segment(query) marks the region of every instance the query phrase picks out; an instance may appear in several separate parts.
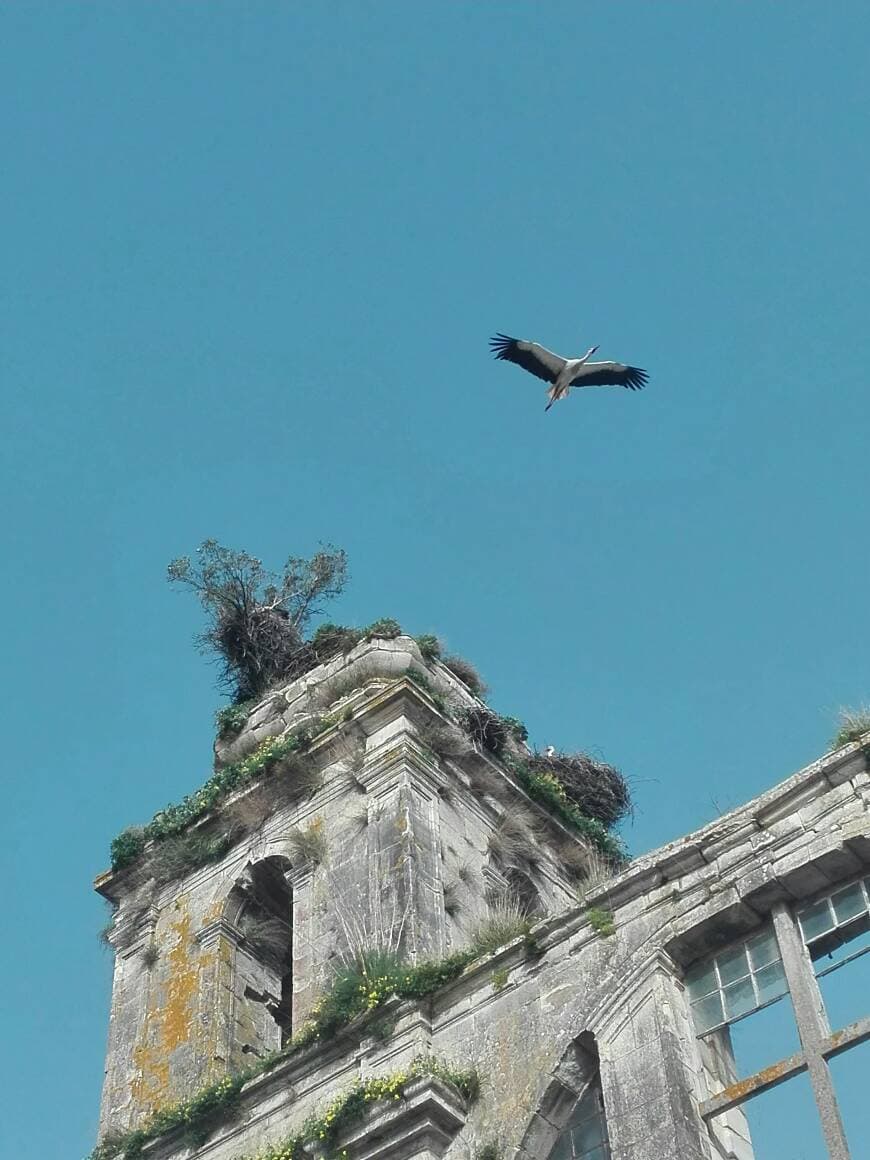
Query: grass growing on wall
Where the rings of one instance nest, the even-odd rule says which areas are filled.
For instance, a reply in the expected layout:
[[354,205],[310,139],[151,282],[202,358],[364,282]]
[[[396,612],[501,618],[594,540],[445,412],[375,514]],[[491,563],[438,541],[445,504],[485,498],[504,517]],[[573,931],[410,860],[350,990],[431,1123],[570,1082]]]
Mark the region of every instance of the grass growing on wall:
[[201,1145],[220,1123],[230,1117],[238,1105],[243,1084],[255,1074],[249,1071],[227,1077],[202,1089],[192,1098],[155,1113],[141,1127],[125,1133],[110,1133],[92,1152],[87,1160],[110,1160],[121,1155],[126,1160],[136,1160],[149,1142],[173,1130],[181,1130],[185,1142],[193,1146]]
[[[618,772],[580,755],[558,755],[548,758],[528,753],[523,744],[528,734],[523,723],[514,718],[501,716],[481,704],[460,711],[453,733],[492,753],[520,782],[528,794],[619,866],[628,859],[619,840],[610,834],[606,823],[630,807],[627,791]],[[303,756],[313,737],[336,722],[322,716],[306,723],[287,735],[266,740],[248,757],[220,768],[194,793],[158,812],[146,826],[127,828],[111,842],[111,869],[120,870],[134,862],[152,841],[156,843],[179,836],[244,785],[272,773],[283,773],[287,782],[298,783],[301,795],[309,787],[316,788],[317,779],[311,777],[311,763]],[[322,626],[321,644],[324,649],[346,647],[356,639],[369,639],[373,636],[392,637],[402,631],[397,622],[386,618],[358,631],[334,625]],[[229,842],[226,834],[177,850],[180,872],[220,856],[218,845]],[[235,731],[243,725],[251,706],[242,704],[222,710],[219,719],[220,730]],[[411,668],[403,675],[423,688],[444,713],[449,709],[427,675]],[[608,790],[604,821],[583,811],[576,800],[581,788],[597,812],[601,812],[602,785]],[[434,659],[438,648],[435,638],[423,637],[425,652]],[[568,786],[559,771],[567,770],[573,780]],[[857,717],[849,722],[852,733],[857,727]],[[170,849],[165,860],[171,865]],[[597,777],[607,772],[609,780]]]
[[[480,1091],[480,1074],[473,1068],[462,1069],[431,1056],[416,1058],[406,1070],[361,1081],[332,1100],[323,1111],[309,1116],[298,1131],[283,1141],[257,1154],[256,1160],[303,1160],[307,1155],[304,1145],[317,1144],[327,1149],[342,1131],[364,1116],[370,1105],[385,1099],[399,1099],[408,1085],[422,1076],[433,1076],[453,1086],[468,1104],[473,1103]],[[261,1061],[256,1067],[206,1086],[190,1099],[176,1104],[153,1115],[139,1128],[123,1133],[110,1133],[91,1153],[88,1160],[138,1160],[146,1144],[172,1131],[180,1130],[185,1144],[198,1148],[223,1123],[231,1119],[239,1107],[243,1086],[276,1062],[273,1058]]]
[[400,1100],[408,1086],[420,1077],[431,1076],[454,1087],[469,1105],[479,1096],[480,1078],[475,1068],[462,1069],[431,1056],[416,1057],[407,1069],[384,1076],[374,1076],[358,1082],[328,1103],[323,1111],[312,1115],[303,1124],[300,1130],[280,1143],[260,1152],[248,1160],[303,1160],[313,1146],[322,1154],[329,1155],[340,1135],[363,1118],[371,1106],[380,1102]]
[[616,928],[613,913],[601,907],[591,907],[587,909],[586,915],[593,929],[602,937],[610,937],[615,934]]
[[517,938],[528,936],[533,924],[532,920],[521,904],[509,896],[496,899],[491,905],[488,912],[471,931],[472,943],[480,954],[491,953]]
[[440,960],[427,961],[411,966],[403,962],[397,954],[387,951],[368,952],[337,970],[328,989],[312,1008],[308,1018],[288,1046],[292,1049],[329,1038],[338,1030],[360,1016],[370,1014],[394,996],[404,999],[418,999],[431,994],[443,985],[458,977],[471,962],[482,953],[479,948],[473,947]]
[[256,703],[253,699],[235,703],[218,709],[215,714],[215,723],[219,738],[223,739],[238,734],[246,723],[252,709]]
[[517,778],[532,798],[550,810],[572,829],[586,838],[617,865],[623,865],[628,859],[620,840],[611,834],[601,821],[585,816],[569,798],[561,782],[553,774],[534,772],[525,762],[507,758],[504,763]]
[[841,708],[838,715],[838,729],[832,741],[833,748],[838,748],[858,740],[866,733],[870,731],[870,705],[863,705],[853,708]]
[[127,828],[113,840],[110,851],[112,870],[118,870],[132,863],[142,852],[149,841],[158,841],[181,834],[192,824],[222,802],[237,789],[261,776],[277,770],[282,765],[290,772],[316,733],[322,730],[323,721],[307,723],[286,736],[266,740],[248,757],[222,767],[197,792],[158,812],[146,826]]

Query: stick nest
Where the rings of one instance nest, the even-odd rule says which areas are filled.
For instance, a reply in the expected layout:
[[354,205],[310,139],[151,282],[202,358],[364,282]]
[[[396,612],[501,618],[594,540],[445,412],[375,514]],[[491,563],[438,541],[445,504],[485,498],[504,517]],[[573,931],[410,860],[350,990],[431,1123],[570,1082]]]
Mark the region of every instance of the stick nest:
[[626,816],[631,810],[631,798],[626,780],[620,771],[614,767],[582,753],[571,754],[557,753],[550,756],[543,754],[535,754],[527,761],[532,773],[550,775],[560,782],[569,798],[585,816],[596,819],[606,826],[611,827]]

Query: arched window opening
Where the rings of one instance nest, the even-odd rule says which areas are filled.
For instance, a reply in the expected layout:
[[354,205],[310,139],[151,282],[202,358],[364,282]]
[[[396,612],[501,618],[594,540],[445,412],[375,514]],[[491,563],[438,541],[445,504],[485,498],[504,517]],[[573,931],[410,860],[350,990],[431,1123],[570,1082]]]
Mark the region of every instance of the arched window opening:
[[293,953],[292,930],[292,894],[278,859],[269,858],[250,867],[250,878],[245,900],[237,921],[252,957],[262,969],[259,978],[248,982],[244,990],[244,997],[262,1005],[280,1030],[280,1041],[282,1045],[288,1041],[292,1032],[292,963]]
[[506,876],[510,894],[515,900],[526,916],[531,919],[545,917],[546,911],[538,890],[529,876],[525,873],[517,869],[511,869]]
[[610,1160],[611,1155],[608,1139],[600,1084],[596,1077],[577,1102],[566,1124],[559,1134],[550,1154],[549,1160]]

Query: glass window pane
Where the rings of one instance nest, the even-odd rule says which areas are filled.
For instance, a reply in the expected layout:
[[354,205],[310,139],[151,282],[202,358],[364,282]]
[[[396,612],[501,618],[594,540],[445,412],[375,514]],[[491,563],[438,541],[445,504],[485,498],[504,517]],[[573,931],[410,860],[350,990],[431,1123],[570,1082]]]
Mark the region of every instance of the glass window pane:
[[692,1009],[696,1028],[699,1034],[723,1022],[724,1018],[721,997],[718,992],[693,1004]]
[[717,956],[716,960],[723,985],[730,983],[749,975],[749,968],[745,945],[741,945]]
[[566,1127],[571,1128],[576,1128],[587,1122],[590,1118],[595,1117],[598,1113],[598,1109],[597,1102],[590,1100],[588,1091],[576,1105],[568,1122]]
[[828,899],[824,899],[819,902],[807,908],[799,914],[799,920],[804,935],[804,939],[808,942],[826,932],[834,927],[834,922],[830,909]]
[[762,1004],[770,1001],[786,993],[787,987],[782,962],[774,962],[758,971],[755,977],[758,994],[758,1003]]
[[[870,1014],[870,932],[866,932],[862,938],[848,943],[834,951],[830,956],[817,960],[816,969],[821,971],[839,961],[844,965],[819,979],[819,985],[831,1028],[835,1031]],[[867,946],[868,952],[847,962],[842,961]]]
[[727,1019],[733,1019],[754,1009],[757,1005],[751,978],[746,978],[725,988],[723,992]]
[[865,902],[861,883],[856,883],[832,895],[831,900],[838,923],[843,923],[861,914],[866,913],[867,907]]
[[601,1143],[601,1126],[596,1119],[590,1119],[580,1128],[575,1128],[571,1133],[574,1138],[574,1155],[584,1156],[592,1148]]
[[698,999],[711,993],[717,989],[718,983],[714,962],[711,962],[688,972],[686,976],[686,984],[692,1000]]
[[[812,960],[817,962],[816,972],[820,973],[833,961],[841,960],[843,955],[837,953],[838,949],[851,942],[860,940],[861,936],[870,929],[870,915],[863,914],[836,928],[808,944],[808,949]],[[851,954],[855,947],[844,953]]]
[[596,1083],[586,1091],[574,1107],[567,1125],[561,1132],[553,1149],[548,1160],[607,1160],[607,1136],[600,1089]]
[[603,1142],[601,1119],[596,1116],[579,1127],[573,1129],[573,1134],[575,1153],[581,1156]]
[[780,958],[779,950],[775,935],[772,930],[768,930],[751,939],[747,944],[752,967],[756,970]]
[[550,1154],[550,1160],[573,1160],[573,1152],[571,1138],[571,1132],[566,1130],[558,1138],[555,1145]]

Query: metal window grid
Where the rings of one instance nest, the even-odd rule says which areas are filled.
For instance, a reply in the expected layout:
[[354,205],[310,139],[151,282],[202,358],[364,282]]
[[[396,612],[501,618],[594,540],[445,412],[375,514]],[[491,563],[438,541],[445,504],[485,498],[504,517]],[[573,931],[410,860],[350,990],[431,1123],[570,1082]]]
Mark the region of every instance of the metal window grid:
[[814,961],[870,929],[870,878],[863,878],[839,888],[814,902],[797,910],[796,916],[803,939]]
[[700,1035],[705,1035],[775,1002],[788,993],[778,945],[772,927],[768,926],[748,939],[713,956],[687,973],[686,979],[696,1031]]
[[[863,917],[858,909],[854,882],[793,913],[784,903],[775,904],[772,912],[773,926],[801,1043],[801,1050],[792,1056],[775,1062],[751,1076],[743,1077],[702,1103],[699,1110],[703,1119],[709,1123],[717,1116],[803,1072],[808,1073],[817,1107],[829,1160],[851,1160],[828,1064],[831,1058],[870,1039],[870,1016],[835,1031],[831,1031],[811,960],[815,949],[824,945],[825,938],[841,932],[835,945],[841,945],[852,937],[853,925]],[[859,892],[865,903],[870,897],[867,879],[862,879]],[[704,964],[693,971],[697,978],[703,977]]]
[[559,1135],[550,1154],[549,1160],[610,1160],[611,1156],[606,1128],[606,1124],[600,1086],[595,1082],[586,1091],[576,1105],[568,1122]]

